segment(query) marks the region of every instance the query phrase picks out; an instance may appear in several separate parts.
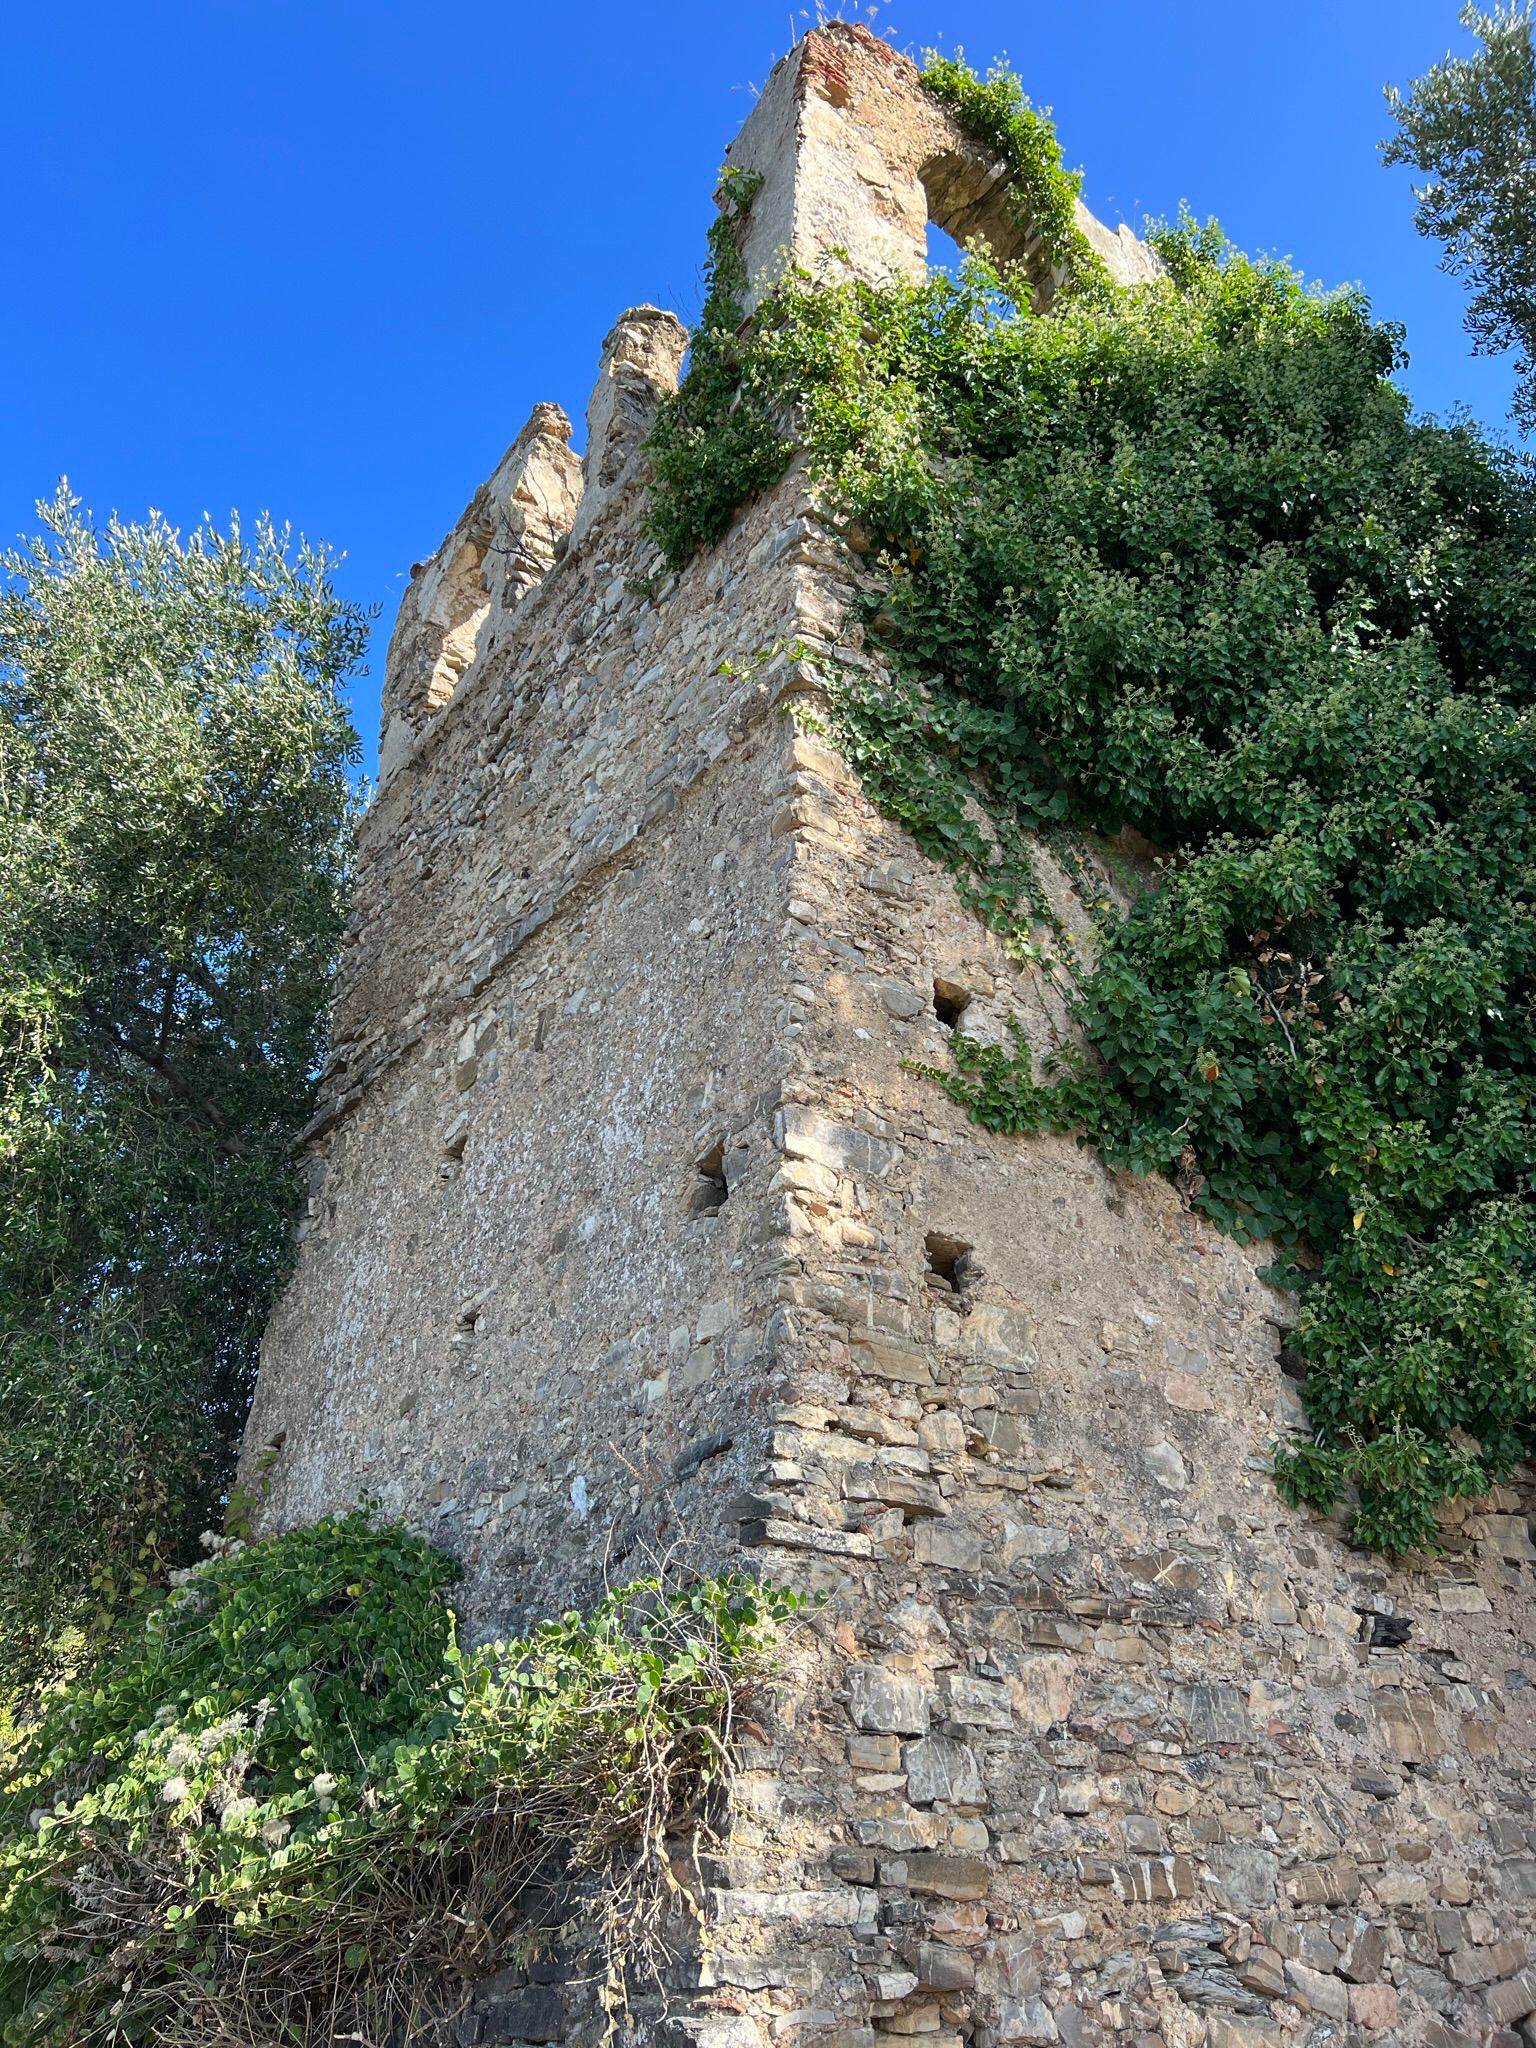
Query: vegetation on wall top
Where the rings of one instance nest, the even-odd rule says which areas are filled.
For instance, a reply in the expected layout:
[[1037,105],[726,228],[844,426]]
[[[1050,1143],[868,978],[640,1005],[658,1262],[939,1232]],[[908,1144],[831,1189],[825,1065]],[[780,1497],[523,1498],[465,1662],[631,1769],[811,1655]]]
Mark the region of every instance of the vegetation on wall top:
[[1038,240],[1048,263],[1060,270],[1069,289],[1105,280],[1104,266],[1075,222],[1082,174],[1066,171],[1050,115],[1032,106],[1016,74],[1000,59],[982,76],[973,71],[959,49],[952,58],[931,50],[926,53],[920,78],[925,91],[953,115],[958,125],[1009,174],[1008,206],[1017,225],[1026,236]]
[[[794,288],[811,280],[791,279],[788,293],[770,294],[749,327],[743,316],[748,280],[741,251],[743,223],[762,182],[759,176],[728,165],[722,173],[719,210],[709,232],[705,298],[679,390],[663,402],[648,444],[655,476],[650,529],[671,569],[720,540],[742,500],[779,479],[797,445],[777,364],[761,347],[763,337],[796,301]],[[1081,177],[1064,170],[1054,129],[1048,117],[1031,106],[1015,75],[1000,63],[980,77],[958,53],[952,58],[929,51],[922,74],[923,87],[1010,173],[1009,206],[1021,230],[1037,243],[1066,295],[1100,284],[1106,273],[1074,218]]]

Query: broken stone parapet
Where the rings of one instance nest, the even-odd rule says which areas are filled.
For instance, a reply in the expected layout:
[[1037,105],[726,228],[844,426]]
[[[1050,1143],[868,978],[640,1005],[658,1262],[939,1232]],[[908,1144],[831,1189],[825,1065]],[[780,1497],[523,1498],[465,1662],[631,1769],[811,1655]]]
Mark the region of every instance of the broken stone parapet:
[[[1034,283],[1037,307],[1044,309],[1060,282],[1035,236],[1013,211],[1010,176],[924,89],[915,63],[861,25],[837,22],[804,39],[776,69],[727,157],[731,166],[761,179],[742,240],[752,306],[788,269],[834,279],[849,276],[874,284],[925,276],[927,224],[934,222],[962,245],[978,239],[1000,260],[1023,265]],[[1144,282],[1161,274],[1160,260],[1127,229],[1109,230],[1078,202],[1077,224],[1120,283]]]
[[545,576],[571,527],[581,494],[581,463],[570,448],[571,423],[558,405],[539,404],[489,480],[482,485],[449,535],[426,563],[416,565],[389,646],[382,700],[380,780],[387,780],[402,763],[426,723],[450,702],[472,668],[489,656],[506,632],[511,611]]
[[688,333],[675,315],[651,306],[641,306],[624,313],[605,339],[598,377],[587,407],[587,447],[583,465],[584,489],[569,545],[579,547],[589,529],[605,513],[632,474],[662,398],[677,389]]

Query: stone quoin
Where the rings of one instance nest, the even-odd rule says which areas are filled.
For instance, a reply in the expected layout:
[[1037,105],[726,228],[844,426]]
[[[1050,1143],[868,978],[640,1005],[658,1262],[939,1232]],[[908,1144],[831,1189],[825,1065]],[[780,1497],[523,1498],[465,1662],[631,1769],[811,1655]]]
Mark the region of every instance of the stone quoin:
[[[646,528],[646,433],[687,339],[672,315],[637,307],[607,337],[580,461],[560,408],[541,404],[439,550],[414,572],[389,649],[380,786],[365,824],[319,1112],[303,1140],[310,1196],[293,1272],[267,1334],[244,1468],[271,1529],[368,1496],[461,1556],[466,1629],[501,1634],[670,1554],[825,1593],[742,1748],[730,1817],[665,1984],[634,1987],[638,2037],[715,2048],[1125,2042],[1163,2048],[1536,2043],[1536,1644],[1530,1478],[1451,1511],[1444,1558],[1399,1571],[1277,1498],[1269,1452],[1301,1415],[1280,1354],[1294,1306],[1165,1183],[1128,1181],[1065,1138],[993,1139],[906,1063],[944,1061],[951,1026],[997,1040],[1013,1021],[1044,1051],[1068,1028],[1058,995],[962,908],[949,877],[876,809],[815,721],[815,652],[840,643],[847,565],[794,467],[680,574],[665,574]],[[996,168],[922,89],[913,65],[864,30],[829,23],[778,64],[729,157],[761,178],[744,227],[748,271],[919,276],[928,221],[1029,263]],[[503,1972],[461,2024],[464,2046],[600,2039],[595,1989],[550,1963]],[[1079,218],[1122,281],[1156,274],[1145,246]],[[1086,923],[1067,878],[1041,859],[1064,920]]]

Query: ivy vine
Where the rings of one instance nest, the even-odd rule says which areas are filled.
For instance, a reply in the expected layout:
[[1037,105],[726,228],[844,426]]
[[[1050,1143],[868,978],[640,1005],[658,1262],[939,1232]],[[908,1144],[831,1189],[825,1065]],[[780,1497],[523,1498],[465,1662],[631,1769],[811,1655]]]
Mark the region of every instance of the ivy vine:
[[[649,529],[669,567],[680,570],[698,550],[718,543],[741,503],[779,479],[799,444],[792,427],[794,390],[785,384],[782,352],[774,346],[776,331],[803,309],[806,275],[794,272],[764,298],[752,322],[743,315],[748,279],[742,252],[742,229],[763,179],[729,164],[722,172],[717,216],[708,233],[704,301],[679,389],[662,404],[648,444],[654,472]],[[1059,295],[1070,295],[1107,281],[1104,265],[1075,223],[1080,176],[1066,170],[1049,116],[1031,106],[1016,77],[1001,63],[981,77],[962,58],[927,52],[922,85],[1007,173],[1009,208],[1018,226],[1060,279]]]
[[754,353],[742,303],[748,283],[741,247],[742,225],[762,181],[759,175],[728,165],[721,174],[720,209],[709,231],[705,297],[679,388],[663,402],[648,443],[654,474],[650,529],[669,566],[677,568],[722,537],[740,503],[781,476],[794,448],[749,371]]
[[960,50],[951,59],[931,50],[926,53],[921,75],[923,90],[951,112],[959,126],[1007,171],[1009,211],[1021,232],[1036,242],[1069,289],[1107,281],[1106,268],[1075,221],[1082,175],[1065,170],[1056,132],[1047,112],[1032,107],[1016,74],[1001,59],[980,76],[966,63]]
[[[948,1089],[988,1128],[1076,1130],[1117,1166],[1171,1176],[1187,1202],[1239,1237],[1278,1243],[1277,1277],[1302,1291],[1293,1351],[1312,1432],[1276,1459],[1282,1491],[1325,1510],[1347,1501],[1358,1541],[1395,1551],[1435,1545],[1440,1502],[1487,1489],[1532,1447],[1536,1422],[1536,485],[1470,426],[1415,419],[1393,381],[1403,343],[1356,292],[1327,294],[1186,220],[1153,236],[1167,276],[1132,290],[1101,283],[1034,318],[1023,281],[978,259],[921,285],[781,284],[737,353],[737,401],[796,423],[827,511],[862,565],[861,619],[875,659],[828,679],[840,736],[877,800],[955,873],[966,899],[1021,952],[1047,955],[1068,987],[1082,1041],[1040,1072],[1027,1049],[956,1043]],[[1074,834],[1100,845],[1129,827],[1158,850],[1156,880],[1118,914],[1098,890],[1094,959],[1079,963],[1047,928],[1030,869],[1031,834]]]
[[1484,1490],[1530,1447],[1536,1410],[1536,1212],[1532,1203],[1536,937],[1536,511],[1530,478],[1468,428],[1414,421],[1390,379],[1401,345],[1355,295],[1324,296],[1187,223],[1158,237],[1168,283],[1078,304],[1047,321],[1003,308],[990,272],[807,307],[806,416],[831,499],[876,542],[864,609],[895,675],[890,687],[840,685],[833,698],[854,753],[897,816],[928,805],[936,783],[963,782],[995,826],[987,840],[938,835],[972,898],[1014,886],[1010,833],[1066,823],[1106,837],[1131,826],[1163,851],[1158,882],[1120,916],[1101,910],[1096,962],[1066,975],[1083,1041],[1042,1078],[1027,1051],[959,1044],[949,1090],[991,1129],[1077,1129],[1119,1166],[1174,1177],[1186,1200],[1241,1237],[1279,1240],[1283,1277],[1304,1290],[1296,1347],[1314,1437],[1279,1458],[1282,1489],[1323,1509],[1348,1494],[1359,1540],[1394,1550],[1434,1545],[1439,1501]]

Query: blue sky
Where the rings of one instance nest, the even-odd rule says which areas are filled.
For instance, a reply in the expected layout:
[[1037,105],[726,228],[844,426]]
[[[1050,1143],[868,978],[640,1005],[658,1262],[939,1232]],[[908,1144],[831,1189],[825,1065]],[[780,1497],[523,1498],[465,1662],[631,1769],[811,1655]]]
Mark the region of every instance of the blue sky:
[[[372,760],[383,649],[410,563],[431,550],[539,399],[555,398],[580,422],[602,337],[620,309],[648,299],[693,318],[715,169],[762,79],[805,21],[778,0],[450,9],[410,0],[82,0],[10,10],[0,171],[10,199],[7,317],[0,324],[0,537],[24,531],[61,473],[99,514],[160,508],[176,523],[264,509],[348,553],[339,581],[350,597],[382,607],[370,676],[356,690],[356,717]],[[973,63],[1006,52],[1035,101],[1053,106],[1068,162],[1085,168],[1085,198],[1109,222],[1175,212],[1182,199],[1249,248],[1291,254],[1312,276],[1364,284],[1382,315],[1407,323],[1414,400],[1501,423],[1513,379],[1505,363],[1473,359],[1461,326],[1465,298],[1413,231],[1408,177],[1378,165],[1385,80],[1403,83],[1465,39],[1452,0],[1100,1],[1070,8],[970,0],[891,0],[874,19],[903,48],[962,46]]]

